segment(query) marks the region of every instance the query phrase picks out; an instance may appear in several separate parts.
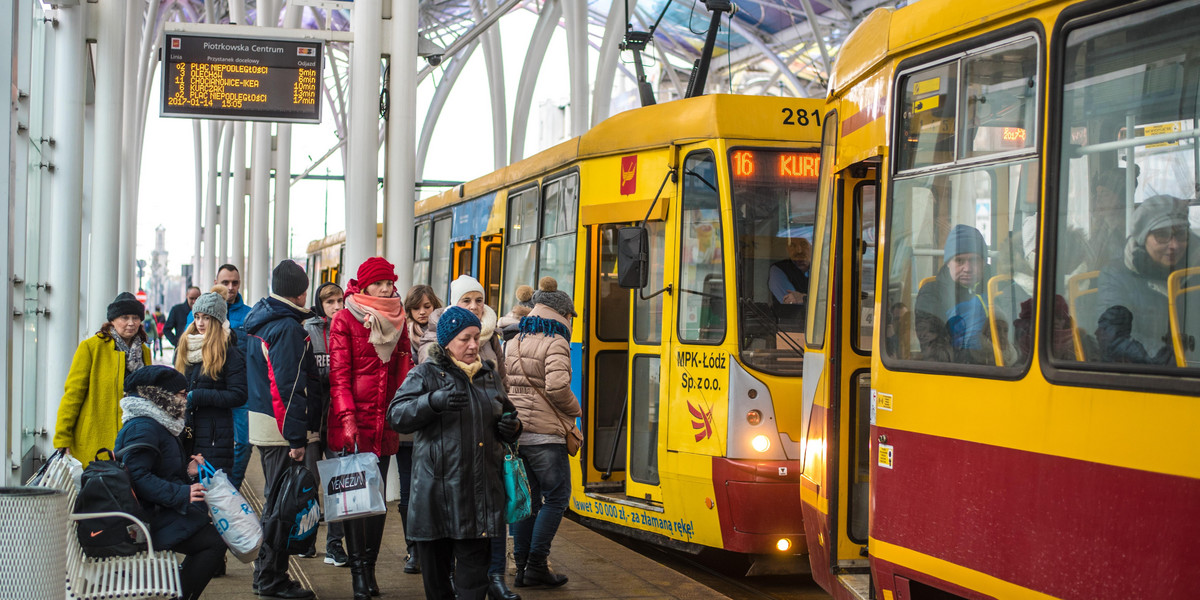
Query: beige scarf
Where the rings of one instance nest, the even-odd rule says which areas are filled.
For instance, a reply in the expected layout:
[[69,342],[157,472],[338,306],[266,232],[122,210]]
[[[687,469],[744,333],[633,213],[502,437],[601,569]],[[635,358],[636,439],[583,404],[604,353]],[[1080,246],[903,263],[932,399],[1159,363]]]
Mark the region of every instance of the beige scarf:
[[345,307],[357,321],[370,331],[369,341],[375,349],[380,360],[385,364],[389,362],[401,335],[405,322],[403,307],[399,297],[378,298],[361,294],[353,294],[345,299]]
[[186,362],[189,364],[200,364],[202,361],[202,347],[204,339],[204,334],[187,334],[187,347]]
[[454,357],[450,356],[451,361],[468,375],[469,379],[473,381],[474,376],[482,369],[482,361],[477,357],[475,362],[469,365],[460,361]]

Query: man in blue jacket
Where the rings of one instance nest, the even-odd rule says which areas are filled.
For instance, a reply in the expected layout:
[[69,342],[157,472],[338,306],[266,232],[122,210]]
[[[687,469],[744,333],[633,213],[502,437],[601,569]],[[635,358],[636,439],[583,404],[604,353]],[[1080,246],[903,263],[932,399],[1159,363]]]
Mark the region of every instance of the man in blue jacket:
[[[239,348],[245,357],[249,348],[247,334],[244,323],[251,310],[243,301],[240,292],[241,277],[238,268],[231,264],[222,264],[218,270],[214,284],[224,286],[227,290],[227,317],[231,330],[235,333]],[[234,429],[234,460],[232,472],[228,474],[231,482],[235,487],[240,488],[245,476],[246,468],[251,457],[252,449],[248,439],[247,408],[243,406],[232,409]],[[193,316],[190,312],[187,316],[187,326],[191,324]]]
[[[293,461],[303,461],[307,439],[307,389],[314,365],[311,346],[302,322],[312,315],[305,307],[309,280],[302,268],[292,260],[283,260],[272,272],[272,293],[256,303],[244,323],[248,338],[247,364],[249,396],[247,404],[250,442],[258,448],[266,481],[266,506],[272,505],[275,500],[269,493]],[[287,577],[288,556],[264,545],[255,564],[255,591],[264,599],[312,599],[313,593]]]

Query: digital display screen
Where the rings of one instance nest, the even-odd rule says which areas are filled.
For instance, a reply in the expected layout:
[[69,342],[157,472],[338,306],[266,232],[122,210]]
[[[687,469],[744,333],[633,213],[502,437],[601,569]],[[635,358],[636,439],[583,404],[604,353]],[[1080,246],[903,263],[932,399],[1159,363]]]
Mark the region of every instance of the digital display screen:
[[735,179],[759,181],[797,181],[816,182],[819,176],[820,164],[819,152],[760,150],[736,150],[731,155],[731,171]]
[[175,33],[165,35],[161,111],[161,116],[281,122],[319,123],[322,73],[323,42],[308,40],[301,41],[249,38],[220,37]]

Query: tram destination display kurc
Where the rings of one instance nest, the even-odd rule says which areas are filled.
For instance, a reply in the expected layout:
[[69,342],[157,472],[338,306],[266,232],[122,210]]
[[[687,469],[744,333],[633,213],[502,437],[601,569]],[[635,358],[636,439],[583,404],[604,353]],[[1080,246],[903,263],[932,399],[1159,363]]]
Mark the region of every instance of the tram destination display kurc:
[[281,122],[320,123],[320,106],[323,41],[221,37],[174,33],[166,33],[165,38],[161,109],[160,114],[165,117],[206,118]]

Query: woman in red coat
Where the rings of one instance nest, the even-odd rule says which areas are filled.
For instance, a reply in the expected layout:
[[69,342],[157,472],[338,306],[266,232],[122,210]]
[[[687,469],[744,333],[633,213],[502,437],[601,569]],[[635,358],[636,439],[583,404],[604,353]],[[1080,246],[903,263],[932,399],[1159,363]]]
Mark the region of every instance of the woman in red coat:
[[[402,300],[396,293],[394,265],[380,257],[372,257],[359,266],[356,279],[349,281],[345,306],[333,319],[330,337],[330,412],[328,422],[328,443],[333,451],[369,452],[381,457],[389,457],[397,452],[399,444],[397,434],[386,425],[385,413],[392,398],[413,365]],[[344,521],[346,544],[351,566],[354,600],[366,600],[379,594],[374,572],[387,514]],[[380,464],[382,476],[386,481],[388,461]]]

